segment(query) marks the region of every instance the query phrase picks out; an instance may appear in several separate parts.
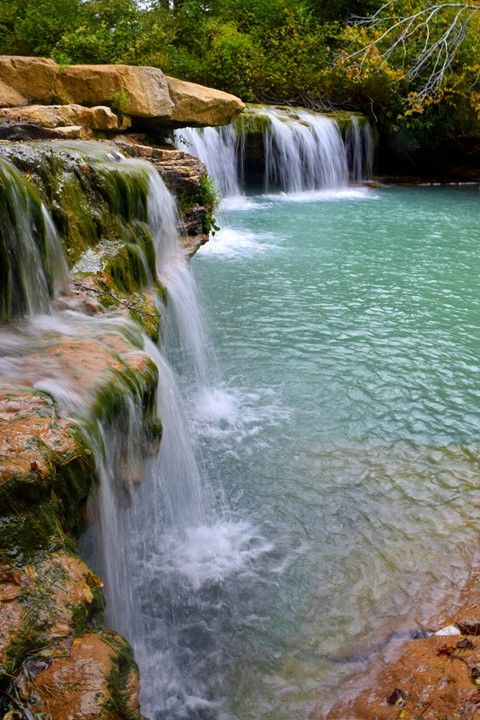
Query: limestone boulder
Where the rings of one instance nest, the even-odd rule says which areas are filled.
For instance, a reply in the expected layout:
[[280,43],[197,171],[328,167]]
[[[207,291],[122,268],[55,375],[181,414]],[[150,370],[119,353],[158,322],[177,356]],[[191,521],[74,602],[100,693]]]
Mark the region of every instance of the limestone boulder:
[[56,83],[59,69],[55,61],[43,58],[15,56],[0,56],[0,81],[10,89],[10,93],[15,93],[18,99],[14,103],[7,94],[5,103],[0,99],[0,104],[4,106],[21,105],[27,103],[22,101],[46,103],[55,103],[58,97]]
[[0,118],[27,122],[45,128],[62,128],[74,126],[80,126],[88,130],[101,131],[117,131],[126,127],[127,123],[127,118],[120,119],[109,107],[101,106],[89,108],[74,104],[68,105],[30,105],[23,107],[12,107],[0,109]]
[[227,124],[243,110],[244,104],[240,99],[233,95],[219,90],[174,78],[168,77],[168,86],[174,105],[170,118],[172,124],[180,126],[214,126]]
[[167,79],[160,69],[149,67],[141,67],[122,65],[77,65],[64,68],[59,72],[57,86],[65,102],[76,103],[89,106],[110,105],[127,115],[146,118],[168,118],[173,110],[173,103],[170,97]]

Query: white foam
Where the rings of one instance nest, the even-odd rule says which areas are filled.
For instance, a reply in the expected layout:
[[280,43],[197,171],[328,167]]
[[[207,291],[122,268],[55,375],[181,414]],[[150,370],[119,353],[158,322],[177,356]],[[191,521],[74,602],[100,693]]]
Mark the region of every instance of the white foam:
[[274,235],[269,233],[255,233],[248,231],[226,227],[218,231],[215,236],[211,238],[209,242],[200,248],[199,253],[202,256],[211,256],[220,257],[226,259],[235,259],[241,257],[247,257],[268,251],[277,247],[272,241],[276,239]]
[[330,201],[353,200],[371,200],[379,198],[378,194],[374,193],[370,188],[362,187],[346,187],[341,189],[319,190],[305,191],[289,193],[282,192],[273,194],[266,195],[265,197],[273,201],[307,203]]
[[229,444],[233,435],[237,442],[248,437],[261,437],[261,430],[266,426],[276,426],[286,421],[289,416],[288,409],[280,404],[275,393],[271,389],[263,388],[252,390],[233,389],[222,387],[201,388],[194,399],[193,420],[196,432],[201,436],[211,439],[224,440]]
[[207,582],[219,582],[231,575],[250,568],[252,562],[273,549],[272,544],[259,535],[249,523],[218,520],[213,524],[194,527],[187,529],[185,535],[181,537],[175,534],[164,537],[164,557],[162,570],[183,576],[189,583],[193,590],[197,590]]
[[[261,209],[269,207],[271,203],[259,201],[256,197],[241,195],[236,196],[229,196],[222,199],[219,206],[219,210],[234,210],[241,211],[255,209]],[[261,197],[264,198],[263,194]]]

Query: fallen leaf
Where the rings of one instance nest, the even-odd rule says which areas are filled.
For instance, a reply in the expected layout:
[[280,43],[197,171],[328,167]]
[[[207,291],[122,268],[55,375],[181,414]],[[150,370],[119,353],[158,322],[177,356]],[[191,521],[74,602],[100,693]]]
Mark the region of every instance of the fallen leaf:
[[453,652],[455,648],[453,646],[441,645],[437,650],[437,655],[439,656],[443,655],[450,656]]
[[396,688],[387,699],[387,702],[391,705],[395,705],[401,707],[405,705],[408,697],[407,693],[403,689]]

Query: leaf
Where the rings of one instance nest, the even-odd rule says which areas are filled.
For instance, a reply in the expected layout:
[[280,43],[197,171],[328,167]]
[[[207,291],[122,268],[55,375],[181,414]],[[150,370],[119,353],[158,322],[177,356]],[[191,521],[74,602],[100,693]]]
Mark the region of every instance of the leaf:
[[440,656],[442,655],[449,656],[453,653],[454,649],[455,649],[454,646],[441,645],[437,650],[437,655]]

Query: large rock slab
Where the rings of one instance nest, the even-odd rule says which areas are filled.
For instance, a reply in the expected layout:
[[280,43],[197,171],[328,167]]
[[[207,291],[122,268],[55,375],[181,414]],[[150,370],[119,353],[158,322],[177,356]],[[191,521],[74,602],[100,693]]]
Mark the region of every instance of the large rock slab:
[[63,68],[57,82],[64,101],[88,106],[103,105],[110,105],[127,115],[146,118],[169,118],[173,110],[173,103],[170,96],[166,77],[161,70],[150,67],[141,67],[122,65],[77,65]]
[[174,78],[168,77],[168,85],[174,108],[170,116],[170,122],[179,126],[214,126],[227,124],[237,116],[245,107],[243,102],[235,96],[219,90]]

